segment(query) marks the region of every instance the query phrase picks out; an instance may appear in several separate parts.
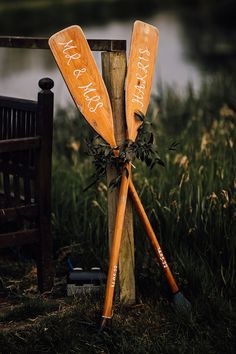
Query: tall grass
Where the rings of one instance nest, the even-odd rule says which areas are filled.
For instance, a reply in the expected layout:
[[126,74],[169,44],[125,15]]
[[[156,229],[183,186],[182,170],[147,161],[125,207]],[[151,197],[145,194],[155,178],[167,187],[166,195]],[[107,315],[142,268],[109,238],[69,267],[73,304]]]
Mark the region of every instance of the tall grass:
[[[179,266],[177,270],[189,275],[189,281],[194,278],[188,272],[189,268],[198,275],[197,267],[202,265],[213,278],[218,280],[225,291],[233,286],[235,278],[235,203],[236,176],[235,161],[235,89],[232,82],[218,78],[213,82],[204,85],[197,95],[189,85],[184,96],[178,96],[171,87],[165,90],[161,89],[157,102],[153,104],[149,117],[152,122],[161,157],[165,160],[166,167],[150,171],[139,163],[134,174],[135,183],[167,255]],[[82,191],[89,183],[93,172],[92,163],[85,153],[86,145],[84,141],[91,133],[77,113],[71,108],[67,111],[60,111],[55,124],[53,176],[53,223],[56,248],[75,242],[81,244],[85,257],[88,252],[103,264],[107,257],[107,215],[106,180],[85,192]],[[136,243],[145,243],[145,247],[136,247],[137,260],[145,260],[149,255],[149,247],[142,235],[141,227],[136,219]],[[178,142],[177,152],[169,151],[168,147],[173,140]],[[137,261],[138,267],[142,267],[142,262]]]
[[[235,288],[235,257],[236,181],[235,154],[236,134],[235,130],[236,114],[236,91],[232,81],[217,79],[213,82],[204,85],[198,94],[189,86],[184,95],[180,96],[170,88],[159,90],[160,94],[151,107],[148,118],[152,123],[156,141],[161,157],[165,162],[165,167],[157,167],[150,171],[139,162],[135,162],[136,167],[133,176],[137,188],[168,261],[181,287],[197,309],[199,318],[209,317],[209,322],[214,316],[214,310],[226,317],[233,311],[231,301]],[[80,264],[84,266],[98,264],[106,269],[108,259],[106,180],[85,192],[82,191],[89,183],[93,171],[91,159],[86,156],[84,138],[89,134],[78,115],[72,109],[68,118],[67,113],[61,111],[59,119],[55,123],[55,137],[53,175],[53,226],[56,249],[75,242],[79,251]],[[165,287],[159,285],[164,281],[148,241],[137,218],[135,218],[136,270],[138,289],[141,296],[156,298]],[[176,151],[168,151],[168,146],[176,140],[179,144]]]

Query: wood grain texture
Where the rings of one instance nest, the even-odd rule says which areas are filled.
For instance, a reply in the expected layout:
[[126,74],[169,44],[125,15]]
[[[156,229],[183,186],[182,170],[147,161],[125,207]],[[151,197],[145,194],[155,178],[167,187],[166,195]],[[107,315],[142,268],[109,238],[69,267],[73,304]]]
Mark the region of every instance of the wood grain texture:
[[[119,196],[117,206],[115,223],[114,228],[114,233],[112,241],[111,253],[109,263],[109,267],[107,283],[105,296],[105,300],[103,312],[103,318],[112,318],[112,306],[117,275],[118,265],[120,253],[120,249],[123,231],[124,220],[129,183],[130,177],[131,167],[128,163],[127,168],[129,175],[127,178],[124,172],[122,176],[121,183],[119,191]],[[123,300],[125,304],[132,304],[128,300],[128,292],[127,295]],[[123,281],[127,280],[125,277],[126,273],[124,275]],[[127,265],[124,270],[127,272]]]
[[59,68],[71,94],[77,106],[85,118],[98,134],[113,147],[116,146],[113,129],[112,111],[109,98],[103,81],[89,46],[83,32],[79,26],[71,26],[53,35],[49,40],[49,45]]
[[[116,142],[119,147],[124,142],[126,133],[125,118],[124,93],[124,85],[127,65],[126,62],[126,56],[124,52],[118,52],[116,53],[102,53],[102,61],[103,77],[110,97],[113,114],[113,120]],[[123,229],[119,260],[119,289],[120,299],[122,303],[127,305],[135,302],[135,287],[134,264],[134,245],[132,204],[128,197],[125,213],[124,225]],[[114,233],[117,207],[119,191],[116,189],[112,191],[108,189],[108,229],[110,252]],[[113,167],[108,167],[107,176],[107,185],[117,176],[117,172]]]
[[135,112],[140,111],[145,115],[149,104],[152,82],[154,74],[159,36],[157,28],[141,21],[135,21],[133,28],[128,67],[126,82],[126,119],[128,131],[128,136],[130,140],[135,141],[138,129],[142,122],[135,118]]

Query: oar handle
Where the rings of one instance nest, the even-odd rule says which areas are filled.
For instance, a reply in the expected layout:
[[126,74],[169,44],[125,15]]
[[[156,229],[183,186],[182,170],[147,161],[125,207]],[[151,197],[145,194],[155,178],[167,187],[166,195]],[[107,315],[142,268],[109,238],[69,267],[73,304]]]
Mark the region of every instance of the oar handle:
[[[127,200],[131,169],[131,164],[127,163],[124,167],[123,172],[119,194],[115,223],[113,239],[109,265],[108,277],[107,281],[105,297],[104,308],[102,317],[107,318],[112,318],[112,306],[114,294],[116,278],[117,274],[120,248],[124,221],[126,205]],[[126,168],[128,171],[128,177],[124,171]]]
[[150,241],[153,247],[158,260],[160,265],[162,268],[165,274],[172,293],[174,294],[178,292],[179,290],[174,278],[165,258],[154,232],[147,215],[143,207],[139,197],[137,193],[133,183],[131,179],[130,178],[129,185],[129,192],[133,202],[135,206],[139,217],[146,231]]

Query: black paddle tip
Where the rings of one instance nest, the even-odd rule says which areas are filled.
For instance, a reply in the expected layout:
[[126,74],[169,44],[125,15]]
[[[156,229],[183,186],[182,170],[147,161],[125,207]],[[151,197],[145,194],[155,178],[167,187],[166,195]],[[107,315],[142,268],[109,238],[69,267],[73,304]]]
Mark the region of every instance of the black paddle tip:
[[110,332],[112,328],[112,319],[110,318],[105,318],[105,316],[102,320],[99,330],[99,334],[103,332],[104,331],[108,331]]
[[173,300],[173,304],[174,310],[178,313],[182,315],[189,316],[191,313],[192,307],[191,303],[187,300],[181,292],[177,292],[179,293],[174,294]]

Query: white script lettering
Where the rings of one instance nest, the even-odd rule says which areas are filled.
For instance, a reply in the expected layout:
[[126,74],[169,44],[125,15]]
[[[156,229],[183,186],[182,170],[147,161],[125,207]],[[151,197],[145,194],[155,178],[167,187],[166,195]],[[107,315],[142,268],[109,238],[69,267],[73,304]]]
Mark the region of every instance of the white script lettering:
[[[78,88],[83,90],[83,95],[88,103],[87,105],[90,112],[95,113],[98,108],[102,108],[103,107],[103,103],[101,101],[101,97],[95,93],[97,89],[93,87],[93,83],[91,81],[88,85],[82,86],[78,86]],[[79,52],[75,51],[77,48],[76,44],[75,46],[72,39],[67,42],[61,42],[57,44],[64,46],[63,47],[63,54],[65,55],[65,59],[67,59],[67,65],[70,66],[72,60],[77,60],[81,58],[81,54]],[[73,74],[77,80],[78,79],[88,70],[84,66],[83,68],[75,69],[73,70]],[[72,53],[68,51],[73,50]],[[92,95],[90,94],[93,93]]]
[[135,89],[132,100],[133,103],[137,103],[142,107],[144,106],[143,102],[145,94],[146,85],[146,81],[148,73],[149,64],[148,63],[150,59],[150,51],[146,48],[139,48],[139,53],[137,65],[137,69],[136,76],[137,82],[134,88],[136,88]]
[[75,69],[73,73],[76,78],[78,79],[82,74],[82,73],[86,72],[86,68],[81,68],[83,69]]

